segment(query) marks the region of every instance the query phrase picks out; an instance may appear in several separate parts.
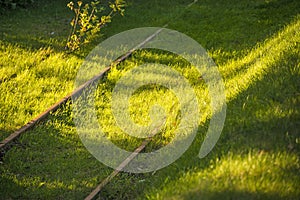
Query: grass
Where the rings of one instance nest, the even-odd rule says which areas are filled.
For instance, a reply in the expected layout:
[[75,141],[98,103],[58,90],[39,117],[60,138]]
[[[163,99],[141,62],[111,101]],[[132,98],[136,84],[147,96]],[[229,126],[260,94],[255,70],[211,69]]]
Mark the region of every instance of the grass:
[[[298,162],[298,156],[291,156],[284,153],[280,153],[270,154],[256,151],[243,155],[234,155],[230,153],[210,164],[206,169],[193,172],[187,172],[182,176],[175,180],[166,181],[168,182],[165,187],[159,190],[159,192],[147,194],[147,199],[217,199],[221,198],[228,199],[236,198],[243,199],[292,199],[296,196],[295,189],[299,180],[297,175],[298,166],[294,163]],[[297,176],[290,176],[287,178],[283,178],[292,172]]]
[[[206,86],[195,72],[194,68],[178,57],[158,51],[138,51],[128,60],[112,70],[98,86],[97,95],[98,120],[104,127],[105,133],[117,145],[128,150],[133,150],[142,141],[124,134],[116,125],[110,110],[111,93],[117,80],[128,70],[142,63],[155,62],[166,64],[182,73],[194,86],[202,113],[196,140],[182,157],[168,167],[152,173],[140,174],[120,173],[100,194],[99,199],[280,199],[297,199],[300,195],[298,187],[300,183],[300,135],[299,131],[300,79],[299,40],[300,20],[297,1],[264,1],[260,0],[246,1],[200,1],[187,10],[183,11],[188,2],[182,1],[148,1],[139,0],[128,2],[128,7],[124,18],[118,17],[105,29],[103,39],[127,29],[145,26],[161,26],[168,22],[170,28],[183,32],[199,42],[209,53],[217,64],[226,86],[227,114],[225,125],[220,139],[211,153],[201,160],[197,156],[209,123],[210,111],[205,104],[209,103]],[[47,3],[39,2],[32,8],[7,12],[1,19],[0,95],[0,122],[1,138],[3,138],[72,90],[74,79],[83,59],[99,40],[74,55],[63,53],[64,40],[68,34],[68,21],[70,17],[67,13],[66,2],[60,1],[52,1]],[[4,199],[82,199],[104,178],[113,170],[99,162],[86,150],[76,132],[72,117],[72,105],[68,103],[33,129],[22,136],[15,147],[5,154],[1,163],[0,193]],[[176,125],[180,120],[177,110],[179,109],[174,94],[165,88],[153,85],[139,89],[130,100],[132,117],[135,122],[146,125],[149,121],[149,108],[156,103],[162,104],[170,114],[167,124],[163,132],[156,136],[145,151],[150,152],[165,145],[172,139]]]
[[0,47],[1,54],[0,61],[1,65],[0,74],[1,92],[0,103],[1,107],[0,116],[0,138],[1,140],[8,136],[12,131],[22,126],[61,98],[69,93],[73,90],[73,81],[76,75],[76,71],[83,60],[75,56],[65,54],[62,51],[64,43],[63,39],[67,36],[69,27],[67,23],[69,16],[64,2],[59,2],[50,2],[46,4],[42,2],[37,3],[31,8],[8,12],[1,17],[1,23],[0,32],[1,36]]
[[1,133],[0,138],[3,139],[18,127],[22,126],[54,103],[60,98],[72,91],[73,87],[74,74],[80,62],[79,58],[64,55],[61,53],[54,54],[50,48],[42,48],[38,50],[34,50],[29,52],[15,45],[6,45],[2,41],[0,44],[2,48],[2,58],[0,62],[4,64],[1,68],[1,90],[3,92],[0,98],[1,100],[1,120],[0,127]]

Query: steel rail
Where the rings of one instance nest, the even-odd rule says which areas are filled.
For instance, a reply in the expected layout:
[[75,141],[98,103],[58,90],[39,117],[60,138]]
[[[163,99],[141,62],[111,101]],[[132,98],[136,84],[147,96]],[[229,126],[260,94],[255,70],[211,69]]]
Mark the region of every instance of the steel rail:
[[[151,140],[153,136],[152,134],[147,138],[146,138],[138,148],[136,148],[134,152],[128,157],[107,177],[85,198],[85,200],[91,200],[95,198],[97,194],[99,194],[103,187],[109,183],[117,174],[119,174],[122,169],[123,169],[144,149]],[[155,36],[159,34],[164,28],[168,27],[168,23],[166,23],[162,28],[158,30],[153,34],[146,39],[140,47],[152,40]],[[198,0],[194,0],[194,1],[187,5],[185,9],[186,10],[190,8],[190,7],[198,2]],[[183,10],[182,14],[178,15],[177,18],[181,16],[182,15],[184,11]],[[175,17],[173,20],[176,19]]]
[[[112,62],[109,66],[104,69],[97,75],[80,86],[71,93],[61,99],[56,103],[51,106],[43,112],[33,119],[17,130],[15,131],[2,141],[0,143],[0,151],[5,152],[9,150],[13,145],[13,142],[22,135],[22,134],[31,129],[39,122],[46,118],[51,112],[55,112],[58,108],[64,104],[74,96],[80,94],[86,87],[102,78],[113,66],[117,65],[128,58],[128,57],[132,55],[133,52],[139,49],[150,41],[164,29],[162,27],[139,44],[127,52],[116,60]],[[3,152],[1,156],[5,156]]]
[[[44,119],[48,116],[50,112],[55,112],[58,108],[64,104],[75,95],[76,95],[83,91],[86,87],[102,78],[112,67],[120,63],[128,58],[135,51],[139,49],[143,46],[149,42],[159,34],[162,30],[168,26],[166,23],[163,27],[148,37],[142,42],[130,50],[111,64],[111,65],[107,67],[103,70],[97,75],[82,85],[71,93],[60,100],[35,118],[13,133],[1,142],[0,143],[0,151],[4,150],[9,150],[11,143],[16,140],[19,136],[32,128],[40,121]],[[106,185],[117,175],[147,146],[157,131],[162,125],[162,123],[160,126],[155,128],[152,132],[149,137],[145,139],[139,147],[135,149],[136,150],[120,164],[111,174],[102,181],[97,186],[84,200],[91,200],[95,198],[97,194],[99,194],[102,189]],[[199,0],[195,0],[185,8],[187,9],[197,2]]]
[[[85,199],[86,200],[91,200],[95,198],[97,194],[99,194],[103,187],[106,185],[117,175],[141,152],[147,145],[151,140],[152,138],[156,133],[158,128],[161,127],[162,123],[160,126],[155,128],[152,132],[149,137],[144,140],[140,146],[136,148],[134,152],[127,157],[115,170],[98,185],[97,186]],[[166,25],[159,29],[147,38],[144,41],[128,52],[128,53],[132,54],[132,52],[140,48],[149,42],[154,38],[166,27],[167,27],[167,23]],[[126,53],[125,56],[127,55]]]
[[103,187],[106,185],[117,175],[136,157],[149,143],[152,139],[155,134],[157,133],[164,123],[164,119],[161,124],[156,127],[155,128],[145,140],[143,140],[142,144],[138,147],[135,150],[135,151],[130,154],[115,170],[98,185],[97,186],[85,199],[86,200],[91,200],[95,198],[97,194],[99,194]]

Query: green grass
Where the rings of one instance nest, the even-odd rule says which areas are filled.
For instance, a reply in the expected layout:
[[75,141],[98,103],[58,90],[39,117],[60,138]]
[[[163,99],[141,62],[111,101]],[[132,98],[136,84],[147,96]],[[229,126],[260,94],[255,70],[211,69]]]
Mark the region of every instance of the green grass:
[[69,93],[73,90],[73,81],[76,76],[76,72],[82,61],[82,59],[72,55],[68,55],[62,52],[69,29],[67,21],[70,17],[64,2],[60,1],[56,2],[52,2],[45,3],[39,2],[27,9],[22,9],[5,13],[1,18],[0,37],[1,35],[0,48],[0,67],[0,88],[1,92],[0,101],[0,138],[1,140],[8,136],[11,132],[22,126],[61,98]]
[[1,47],[1,63],[3,64],[0,70],[1,88],[2,94],[0,98],[1,105],[0,118],[0,138],[3,139],[14,130],[29,121],[61,98],[69,93],[73,90],[73,81],[75,77],[75,73],[81,61],[77,57],[65,55],[61,53],[53,53],[52,48],[42,48],[37,50],[27,51],[16,45],[7,45],[3,42],[0,42]]
[[[111,114],[110,103],[112,90],[116,82],[126,71],[142,63],[155,62],[166,64],[182,73],[192,84],[196,92],[202,113],[196,140],[184,155],[170,166],[152,173],[140,174],[121,173],[108,184],[100,194],[99,199],[298,199],[300,195],[299,189],[300,181],[300,108],[300,33],[299,2],[295,0],[287,1],[276,0],[270,1],[257,0],[249,1],[200,1],[184,12],[184,8],[189,2],[177,0],[158,1],[130,0],[124,17],[116,17],[110,25],[104,29],[104,39],[112,35],[131,28],[146,26],[161,26],[168,22],[169,27],[184,33],[196,40],[205,47],[217,64],[226,86],[227,114],[225,125],[220,139],[211,153],[201,160],[197,156],[209,123],[210,111],[205,105],[210,103],[204,81],[198,81],[199,77],[194,68],[176,56],[159,51],[137,51],[132,57],[110,72],[98,86],[96,97],[98,110],[98,118],[109,138],[117,145],[131,151],[140,144],[142,140],[131,137],[123,133],[117,126]],[[68,22],[70,15],[63,1],[53,1],[45,3],[41,1],[31,8],[7,12],[1,17],[0,42],[0,131],[2,139],[72,90],[74,79],[82,61],[87,54],[99,40],[75,54],[67,54],[63,52],[64,40],[68,34]],[[72,120],[72,105],[68,103],[20,138],[16,146],[6,153],[0,165],[0,193],[4,199],[83,199],[103,179],[112,171],[90,155],[81,142]],[[140,124],[149,124],[149,108],[156,103],[162,104],[170,114],[163,132],[157,135],[146,149],[147,153],[165,145],[172,139],[176,125],[181,120],[178,116],[178,105],[172,92],[163,87],[149,86],[139,89],[130,100],[132,117],[134,121]]]

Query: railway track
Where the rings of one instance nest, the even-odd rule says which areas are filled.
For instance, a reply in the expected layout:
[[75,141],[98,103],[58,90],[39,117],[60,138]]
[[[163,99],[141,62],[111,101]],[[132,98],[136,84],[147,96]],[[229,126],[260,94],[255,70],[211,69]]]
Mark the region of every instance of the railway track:
[[[145,45],[158,35],[167,25],[166,24],[163,28],[159,29],[140,43],[113,62],[107,67],[101,71],[95,76],[91,79],[83,84],[71,93],[59,100],[59,101],[48,108],[43,112],[23,126],[14,132],[2,141],[1,140],[0,145],[1,159],[5,154],[5,153],[11,149],[15,145],[18,138],[25,133],[33,128],[37,123],[42,121],[52,112],[54,112],[62,106],[74,96],[78,96],[83,90],[92,84],[100,80],[112,67],[117,65],[124,61],[132,55],[135,51],[139,49]],[[155,135],[150,133],[150,137],[146,138],[138,148],[137,147],[133,153],[127,158],[107,177],[84,199],[86,200],[92,200],[101,190],[107,184],[132,160],[144,149],[151,140],[151,135]],[[154,129],[153,132],[157,132]]]
[[71,93],[64,97],[54,104],[48,108],[43,112],[23,126],[14,132],[2,141],[0,143],[0,151],[7,150],[8,150],[13,146],[13,142],[19,137],[27,131],[31,129],[39,122],[46,118],[51,112],[55,112],[57,109],[63,105],[74,96],[79,95],[85,88],[101,79],[112,67],[117,65],[124,61],[129,57],[131,56],[133,52],[140,48],[149,42],[163,30],[163,28],[162,28],[157,31],[148,37],[142,42],[130,50],[113,62],[107,67],[104,69],[91,79],[83,84]]
[[[25,133],[33,128],[39,122],[43,121],[51,112],[55,112],[57,110],[67,102],[74,96],[78,96],[83,90],[92,84],[95,83],[105,76],[106,73],[109,72],[112,67],[117,65],[124,61],[128,58],[137,50],[141,48],[148,43],[158,35],[162,30],[168,26],[168,24],[166,24],[159,29],[133,48],[117,59],[91,79],[83,84],[71,93],[61,99],[36,117],[20,128],[14,132],[2,141],[0,143],[0,160],[5,154],[5,153],[15,145],[18,138]],[[85,200],[91,200],[95,198],[100,192],[103,188],[105,186],[129,164],[149,143],[156,132],[161,126],[162,124],[158,127],[155,127],[155,130],[153,130],[149,137],[144,140],[140,146],[136,148],[134,152],[128,157],[108,176],[100,182],[97,186],[90,194],[86,196]],[[199,0],[195,0],[187,5],[182,13],[183,14],[185,10],[189,8]],[[176,17],[180,17],[180,15]],[[171,20],[174,21],[175,19]]]

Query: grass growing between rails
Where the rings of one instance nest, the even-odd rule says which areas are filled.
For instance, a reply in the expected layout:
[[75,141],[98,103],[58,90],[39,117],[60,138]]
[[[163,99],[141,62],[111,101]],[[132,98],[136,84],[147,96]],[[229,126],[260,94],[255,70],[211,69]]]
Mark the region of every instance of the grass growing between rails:
[[[123,185],[122,179],[113,181],[105,190],[101,196],[107,195],[111,198],[127,198],[127,194],[135,193],[137,188],[143,188],[144,195],[136,195],[140,199],[217,199],[221,198],[230,199],[234,198],[291,199],[299,198],[298,186],[300,181],[299,138],[299,106],[300,101],[299,92],[299,45],[298,41],[300,36],[298,32],[300,25],[299,16],[295,21],[273,37],[259,46],[242,59],[233,61],[226,66],[220,68],[225,80],[228,103],[227,118],[222,136],[215,149],[208,157],[201,160],[197,157],[199,145],[203,140],[203,135],[207,127],[207,122],[199,126],[199,132],[198,139],[194,144],[177,162],[166,168],[135,181],[138,186],[132,189],[128,188],[122,194],[119,189],[119,185]],[[222,71],[222,69],[230,69],[230,71]],[[200,88],[199,92],[203,95]]]
[[[247,199],[296,199],[300,196],[298,188],[300,181],[299,140],[300,70],[299,62],[300,19],[295,8],[300,4],[296,1],[268,1],[241,1],[237,2],[227,0],[221,4],[216,1],[199,2],[185,13],[185,17],[170,23],[171,28],[188,34],[205,46],[218,65],[225,82],[228,107],[226,121],[222,135],[215,148],[208,156],[200,160],[197,155],[207,129],[210,109],[203,105],[197,138],[185,154],[173,164],[154,173],[136,174],[121,173],[101,192],[99,199]],[[67,104],[33,129],[21,137],[18,145],[8,152],[1,162],[0,194],[6,199],[82,199],[105,177],[112,171],[90,155],[81,142],[76,132],[72,119],[71,105]],[[6,25],[1,28],[10,34],[2,34],[1,47],[1,113],[1,126],[6,134],[19,126],[72,89],[72,82],[85,52],[78,52],[82,55],[67,55],[61,52],[64,31],[50,39],[43,35],[43,25],[39,24],[41,32],[36,33],[25,26],[39,11],[28,10],[21,13],[15,20],[21,20],[24,13],[31,13],[32,18],[25,22],[23,34],[14,32]],[[195,74],[193,68],[171,54],[153,51],[138,51],[128,60],[110,72],[98,86],[96,105],[99,109],[99,120],[105,127],[106,133],[113,142],[123,148],[134,149],[141,141],[127,135],[118,129],[112,118],[110,108],[110,96],[115,83],[126,71],[144,62],[157,62],[169,65],[185,75],[195,88],[199,102],[209,103],[204,83],[198,80],[199,76]],[[131,99],[131,111],[135,122],[146,125],[149,121],[149,106],[159,102],[171,113],[168,125],[162,133],[146,148],[148,152],[167,144],[180,117],[178,117],[176,99],[172,93],[165,88],[154,85],[139,89]],[[125,29],[146,25],[157,26],[164,24],[170,17],[180,13],[185,4],[181,1],[164,1],[152,3],[148,1],[131,1],[126,12],[127,17],[113,21],[110,29],[105,30],[106,37]],[[63,16],[64,5],[50,4]],[[31,85],[35,88],[32,92],[27,92]],[[48,47],[52,40],[57,46]],[[144,15],[140,15],[137,10],[143,11]],[[15,120],[10,124],[8,119]],[[65,27],[64,23],[58,27]]]
[[[0,78],[2,95],[1,105],[0,138],[4,138],[11,132],[27,122],[47,107],[72,90],[72,81],[82,60],[93,46],[88,47],[74,56],[67,55],[63,53],[66,39],[69,33],[71,14],[66,6],[69,1],[53,1],[49,2],[39,1],[27,9],[21,9],[4,13],[1,17],[0,35],[1,39],[1,73]],[[198,3],[184,12],[186,3],[181,1],[147,2],[141,2],[129,1],[126,17],[122,18],[117,16],[110,26],[104,30],[105,37],[115,34],[127,29],[144,26],[161,26],[169,21],[169,27],[184,33],[195,39],[209,51],[216,63],[222,65],[232,58],[237,58],[246,54],[258,41],[262,41],[290,21],[297,12],[296,8],[300,5],[295,1],[290,1],[281,5],[282,1],[273,1],[267,2],[259,1],[235,3],[231,1],[223,1],[222,4],[212,1]],[[249,37],[254,34],[249,31],[255,31],[255,37]],[[137,10],[144,11],[142,16]],[[36,97],[40,98],[38,104]]]

